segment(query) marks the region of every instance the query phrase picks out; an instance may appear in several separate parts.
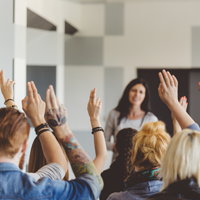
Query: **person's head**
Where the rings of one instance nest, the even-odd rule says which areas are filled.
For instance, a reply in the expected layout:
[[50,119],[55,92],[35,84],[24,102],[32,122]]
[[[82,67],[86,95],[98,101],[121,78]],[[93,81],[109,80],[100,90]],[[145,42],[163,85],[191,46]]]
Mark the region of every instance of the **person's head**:
[[160,175],[163,176],[163,181],[162,190],[172,183],[181,180],[189,178],[195,178],[197,181],[198,186],[200,187],[200,164],[199,160],[200,156],[200,132],[191,130],[189,129],[185,129],[175,135],[170,142],[164,155],[161,162],[162,162]]
[[170,141],[170,136],[166,131],[165,125],[162,121],[158,121],[156,122],[151,122],[145,123],[141,130],[134,136],[132,142],[133,142],[132,153],[132,165],[138,169],[141,170],[150,169],[154,167],[160,167],[161,165],[161,159]]
[[[46,160],[43,153],[42,147],[40,142],[39,137],[36,137],[32,145],[29,159],[28,168],[28,172],[30,172],[34,173],[38,171],[39,169],[47,164]],[[67,181],[69,177],[69,172],[67,171],[64,178],[63,179]],[[59,142],[60,145],[62,150],[63,150],[64,155],[66,155],[66,160],[67,158],[67,156],[64,149],[62,145],[63,144]]]
[[143,79],[139,78],[135,78],[137,79],[134,79],[127,85],[119,102],[116,108],[115,109],[120,112],[120,115],[119,120],[120,120],[128,115],[130,111],[130,109],[134,104],[140,106],[143,111],[147,112],[151,110],[150,107],[150,94],[147,82]]
[[27,141],[29,136],[30,126],[24,114],[13,108],[1,108],[0,111],[0,156],[6,157],[10,159],[14,158],[16,154],[20,151],[22,151],[19,153],[24,155],[27,145]]
[[130,161],[131,159],[132,139],[135,135],[137,132],[137,130],[130,128],[125,128],[121,130],[120,130],[117,135],[116,148],[119,154],[119,155],[122,159],[123,164],[124,180],[127,176],[129,171],[130,171],[131,165]]

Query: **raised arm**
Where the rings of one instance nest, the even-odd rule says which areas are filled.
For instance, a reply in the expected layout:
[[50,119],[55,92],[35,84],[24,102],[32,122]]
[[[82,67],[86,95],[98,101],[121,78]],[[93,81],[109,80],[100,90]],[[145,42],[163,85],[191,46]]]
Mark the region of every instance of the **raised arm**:
[[[182,130],[178,122],[172,112],[171,117],[172,115],[173,127],[173,135],[174,135]],[[184,97],[181,97],[180,102],[179,100],[180,105],[185,109],[183,110],[187,110],[188,102],[187,104],[187,99],[184,95]]]
[[[95,88],[91,91],[90,96],[90,97],[87,108],[90,119],[91,125],[93,130],[97,129],[99,131],[97,131],[93,133],[94,137],[94,143],[96,156],[93,162],[97,169],[99,173],[101,173],[105,164],[107,157],[107,152],[105,140],[103,130],[100,123],[99,118],[101,110],[102,104],[99,97],[96,101],[96,88]],[[101,128],[98,128],[99,127]]]
[[[25,113],[30,120],[32,124],[35,128],[42,124],[45,124],[46,122],[44,118],[45,110],[45,102],[43,101],[38,93],[34,83],[33,82],[29,82],[27,83],[28,93],[28,97],[25,97],[22,101],[22,107]],[[67,163],[66,159],[58,142],[55,137],[49,129],[50,128],[42,127],[38,132],[45,130],[46,130],[39,135],[39,137],[42,147],[43,152],[46,160],[48,164],[52,163],[56,163],[62,167],[65,172],[67,171]],[[28,104],[27,102],[28,99]]]
[[177,97],[178,95],[178,82],[175,76],[173,74],[173,76],[168,72],[167,72],[164,70],[163,69],[161,74],[161,72],[159,73],[160,83],[158,90],[159,95],[162,100],[168,107],[174,115],[180,125],[182,129],[186,128],[191,125],[195,123],[194,121],[184,109],[180,104]]
[[61,105],[60,104],[56,97],[52,86],[50,86],[49,89],[49,100],[46,101],[47,105],[46,115],[45,116],[48,123],[53,130],[56,135],[57,138],[62,142],[66,152],[73,171],[76,177],[83,174],[89,174],[95,177],[96,179],[99,183],[102,189],[103,186],[103,182],[95,166],[90,158],[83,149],[78,142],[67,124],[67,113],[65,108]]
[[13,91],[13,85],[16,83],[10,79],[9,79],[6,81],[5,82],[4,72],[2,69],[0,72],[0,80],[1,92],[4,98],[6,107],[13,107],[17,108],[16,104],[15,106]]

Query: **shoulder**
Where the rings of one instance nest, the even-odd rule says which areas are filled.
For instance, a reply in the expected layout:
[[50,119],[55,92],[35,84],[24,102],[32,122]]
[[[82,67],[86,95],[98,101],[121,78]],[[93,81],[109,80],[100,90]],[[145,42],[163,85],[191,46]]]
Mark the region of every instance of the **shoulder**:
[[94,176],[87,174],[82,174],[75,179],[70,181],[59,181],[53,180],[51,181],[53,185],[53,189],[55,196],[55,197],[59,197],[59,199],[86,199],[90,200],[94,199],[98,199],[99,195],[100,195],[101,189],[100,185]]
[[158,121],[158,118],[151,112],[147,112],[147,114],[145,116],[145,120],[149,122],[154,122]]
[[109,116],[110,116],[118,118],[120,114],[120,112],[114,109],[110,111]]
[[115,200],[128,199],[132,199],[132,197],[128,191],[124,191],[122,192],[115,192],[109,195],[110,196],[106,199],[109,200]]

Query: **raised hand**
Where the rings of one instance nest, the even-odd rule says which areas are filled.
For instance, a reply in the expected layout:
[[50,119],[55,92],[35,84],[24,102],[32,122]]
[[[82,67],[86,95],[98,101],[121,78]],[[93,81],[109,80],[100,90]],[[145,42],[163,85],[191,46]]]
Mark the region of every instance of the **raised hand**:
[[87,108],[89,116],[90,116],[90,120],[92,121],[97,120],[99,120],[99,117],[101,112],[102,104],[99,97],[96,100],[96,88],[95,88],[91,91],[90,96],[90,97]]
[[[28,98],[27,95],[22,101],[22,107],[25,113],[30,120],[34,128],[43,123],[45,123],[44,115],[45,111],[45,103],[41,98],[37,91],[37,89],[33,81],[27,83],[28,94]],[[27,105],[27,101],[28,99],[28,103]]]
[[[188,114],[178,101],[177,97],[178,95],[178,82],[175,76],[171,76],[171,74],[170,73],[165,71],[166,70],[162,70],[162,74],[161,72],[159,73],[160,83],[158,90],[159,95],[162,100],[168,107],[171,111],[175,117],[182,129],[186,128],[195,123],[194,121]],[[164,75],[164,79],[163,77]]]
[[58,139],[63,139],[66,135],[67,132],[65,131],[69,130],[67,123],[67,112],[64,106],[60,104],[57,98],[56,98],[53,86],[50,85],[46,92],[46,105],[45,118],[47,122],[54,132]]
[[183,98],[182,96],[179,102],[186,112],[188,105],[187,98],[184,96]]
[[5,101],[9,99],[13,99],[13,85],[16,83],[10,79],[9,79],[6,81],[5,82],[4,72],[2,69],[0,72],[0,85],[2,94],[4,97]]
[[170,72],[166,72],[165,70],[162,70],[162,74],[160,71],[159,76],[160,82],[161,82],[159,86],[158,91],[160,97],[164,103],[168,106],[178,102],[178,82],[175,76],[170,74]]
[[[107,150],[104,136],[103,129],[98,131],[97,130],[94,134],[93,132],[94,137],[94,141],[95,151],[96,156],[93,162],[97,169],[99,173],[101,173],[105,164],[107,157]],[[92,89],[94,90],[91,90],[90,96],[87,108],[89,116],[90,116],[90,120],[92,128],[102,127],[101,126],[99,119],[101,111],[102,105],[102,104],[99,97],[96,99],[96,88]]]

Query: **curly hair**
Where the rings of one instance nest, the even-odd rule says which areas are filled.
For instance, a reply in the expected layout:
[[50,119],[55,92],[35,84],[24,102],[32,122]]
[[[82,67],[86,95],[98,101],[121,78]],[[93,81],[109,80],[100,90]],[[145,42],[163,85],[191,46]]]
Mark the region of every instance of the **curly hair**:
[[137,166],[138,167],[142,170],[149,169],[155,167],[157,167],[161,165],[161,159],[170,141],[170,136],[166,131],[165,125],[163,121],[158,121],[156,122],[149,122],[145,123],[141,130],[139,131],[133,139],[133,144],[132,151],[133,155],[132,158],[132,162],[133,166]]
[[132,139],[135,135],[137,132],[137,130],[130,128],[124,128],[118,132],[117,137],[116,148],[119,154],[118,159],[117,157],[118,161],[120,159],[121,164],[122,162],[123,175],[124,179],[128,176],[131,166],[132,166],[131,161],[131,155],[132,143]]

